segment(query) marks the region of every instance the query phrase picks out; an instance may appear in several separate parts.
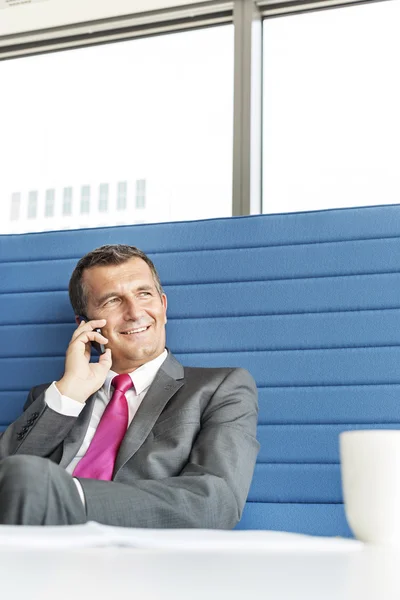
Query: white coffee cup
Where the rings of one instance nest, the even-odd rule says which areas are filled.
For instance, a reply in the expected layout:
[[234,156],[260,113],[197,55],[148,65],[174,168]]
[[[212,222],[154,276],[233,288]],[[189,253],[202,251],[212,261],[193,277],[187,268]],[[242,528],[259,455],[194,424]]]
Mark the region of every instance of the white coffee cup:
[[400,547],[400,430],[358,430],[345,432],[340,434],[340,454],[343,494],[346,516],[349,524],[356,538],[362,541],[383,545]]

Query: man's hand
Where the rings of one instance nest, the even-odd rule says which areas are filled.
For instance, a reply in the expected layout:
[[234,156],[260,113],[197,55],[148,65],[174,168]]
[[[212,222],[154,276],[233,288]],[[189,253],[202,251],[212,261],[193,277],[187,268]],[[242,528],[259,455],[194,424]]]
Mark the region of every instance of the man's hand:
[[111,367],[112,362],[110,349],[106,349],[105,354],[100,356],[98,363],[90,363],[91,347],[90,342],[95,341],[105,345],[109,340],[93,329],[104,327],[106,323],[106,319],[86,321],[82,321],[75,331],[72,337],[66,353],[65,370],[63,377],[55,383],[61,394],[83,403],[95,392],[102,386]]

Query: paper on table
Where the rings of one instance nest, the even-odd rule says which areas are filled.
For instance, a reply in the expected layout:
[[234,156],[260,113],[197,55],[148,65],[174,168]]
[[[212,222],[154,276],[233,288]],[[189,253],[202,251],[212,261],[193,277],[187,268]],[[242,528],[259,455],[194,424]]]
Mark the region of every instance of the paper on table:
[[273,531],[231,531],[196,529],[148,529],[112,527],[93,522],[82,525],[52,527],[32,526],[0,526],[0,548],[8,547],[31,548],[73,548],[119,546],[144,549],[189,550],[221,550],[228,551],[237,550],[296,551],[300,550],[311,551],[339,551],[358,550],[364,547],[362,543],[354,540],[342,538],[320,537]]

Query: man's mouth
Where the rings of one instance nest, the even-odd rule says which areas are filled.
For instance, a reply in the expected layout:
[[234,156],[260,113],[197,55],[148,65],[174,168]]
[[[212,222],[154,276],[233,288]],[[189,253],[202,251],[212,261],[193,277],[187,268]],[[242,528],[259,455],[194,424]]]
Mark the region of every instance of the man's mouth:
[[134,328],[124,331],[120,332],[122,335],[131,335],[141,333],[147,330],[150,326],[151,325],[146,325],[148,326],[145,326]]

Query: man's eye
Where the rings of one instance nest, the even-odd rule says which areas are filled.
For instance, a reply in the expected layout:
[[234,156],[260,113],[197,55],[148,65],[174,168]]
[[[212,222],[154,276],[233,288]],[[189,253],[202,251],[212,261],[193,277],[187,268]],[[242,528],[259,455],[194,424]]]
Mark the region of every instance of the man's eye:
[[106,306],[117,302],[118,300],[118,298],[111,298],[105,302],[104,306]]
[[139,297],[146,297],[151,296],[151,293],[147,291],[144,291],[139,293]]

